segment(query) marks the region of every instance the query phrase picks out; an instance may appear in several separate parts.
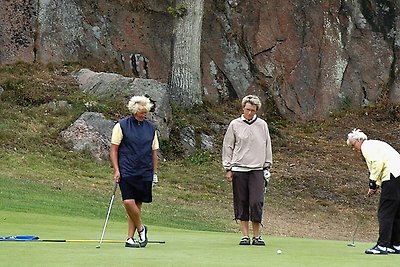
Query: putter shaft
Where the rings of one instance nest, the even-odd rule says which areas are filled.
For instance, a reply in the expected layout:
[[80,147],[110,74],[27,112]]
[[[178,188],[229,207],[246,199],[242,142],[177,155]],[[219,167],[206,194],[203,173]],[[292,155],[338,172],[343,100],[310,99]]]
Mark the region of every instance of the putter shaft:
[[105,232],[108,222],[112,206],[114,200],[117,187],[118,184],[116,183],[114,183],[113,193],[112,194],[110,202],[107,213],[103,229],[99,243],[97,247],[95,248],[100,248],[101,244],[102,244]]
[[347,244],[347,246],[355,247],[355,237],[357,230],[358,230],[361,219],[362,218],[358,219],[356,226],[353,232],[352,239],[352,243]]

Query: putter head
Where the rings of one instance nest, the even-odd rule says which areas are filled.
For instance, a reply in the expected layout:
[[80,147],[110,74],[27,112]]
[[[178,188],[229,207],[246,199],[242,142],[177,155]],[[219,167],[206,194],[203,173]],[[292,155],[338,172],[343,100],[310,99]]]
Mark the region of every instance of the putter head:
[[347,246],[354,247],[355,247],[355,244],[354,243],[350,243],[348,244],[347,245]]
[[96,248],[99,249],[100,247],[100,245],[97,245]]

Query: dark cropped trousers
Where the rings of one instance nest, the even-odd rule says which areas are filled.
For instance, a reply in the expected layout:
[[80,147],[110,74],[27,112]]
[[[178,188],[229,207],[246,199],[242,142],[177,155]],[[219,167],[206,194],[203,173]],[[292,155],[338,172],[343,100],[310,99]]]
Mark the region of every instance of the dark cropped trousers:
[[246,221],[250,221],[258,223],[262,223],[262,219],[264,200],[264,179],[262,170],[252,170],[254,171],[242,172],[233,172],[233,190],[234,210],[235,220]]

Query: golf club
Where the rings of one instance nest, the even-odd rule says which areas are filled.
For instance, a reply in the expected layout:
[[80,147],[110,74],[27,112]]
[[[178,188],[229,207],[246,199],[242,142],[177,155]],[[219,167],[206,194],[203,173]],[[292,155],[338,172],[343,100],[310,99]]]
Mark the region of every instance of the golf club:
[[112,206],[114,200],[117,187],[118,183],[114,183],[113,193],[112,194],[106,217],[103,229],[99,243],[96,247],[96,248],[100,248],[103,241],[104,236],[110,214]]
[[347,246],[355,247],[355,235],[359,227],[360,221],[361,221],[361,217],[360,217],[357,222],[356,226],[353,232],[352,239],[352,243],[347,244]]
[[[363,217],[362,213],[360,213],[359,216],[356,226],[353,232],[352,239],[352,243],[347,244],[347,246],[351,247],[355,247],[355,236],[360,224]],[[360,209],[364,210],[364,208],[368,199],[368,196],[364,196],[363,200],[364,204],[364,205],[360,206],[363,207]]]

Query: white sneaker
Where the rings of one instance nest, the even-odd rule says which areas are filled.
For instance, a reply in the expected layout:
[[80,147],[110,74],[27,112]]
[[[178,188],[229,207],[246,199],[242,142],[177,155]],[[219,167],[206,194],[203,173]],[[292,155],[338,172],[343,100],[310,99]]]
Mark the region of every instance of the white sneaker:
[[388,254],[388,249],[389,248],[385,247],[379,245],[375,245],[373,248],[369,249],[368,249],[364,252],[367,254],[375,254],[373,255],[377,254],[386,255]]
[[141,247],[146,247],[146,246],[148,242],[147,234],[148,230],[147,226],[146,225],[142,225],[142,229],[139,233],[138,231],[139,239],[140,248]]
[[393,245],[392,247],[388,247],[387,250],[388,253],[393,254],[400,254],[400,245],[398,246]]
[[132,237],[128,237],[125,244],[125,247],[136,248],[140,248],[140,245],[138,241],[133,239]]

